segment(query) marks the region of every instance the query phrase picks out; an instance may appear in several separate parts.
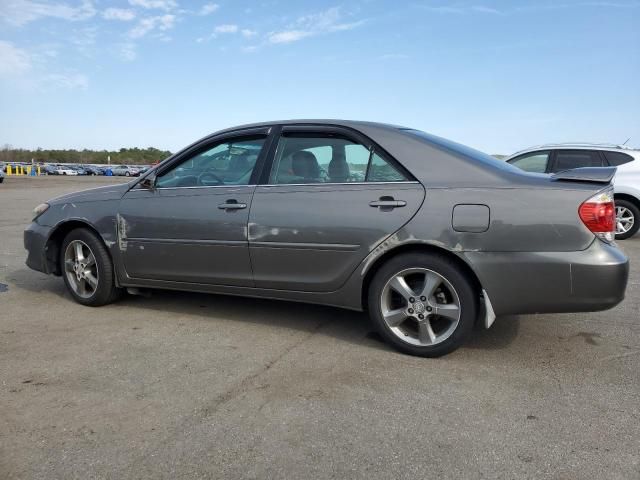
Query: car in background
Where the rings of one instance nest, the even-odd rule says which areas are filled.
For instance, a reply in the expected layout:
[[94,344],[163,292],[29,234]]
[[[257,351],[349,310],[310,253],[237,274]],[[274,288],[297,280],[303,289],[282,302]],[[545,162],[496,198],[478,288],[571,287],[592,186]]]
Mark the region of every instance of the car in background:
[[613,181],[616,212],[616,239],[623,240],[631,237],[637,233],[640,228],[640,150],[633,149],[623,146],[602,144],[571,143],[567,144],[552,144],[533,147],[520,151],[509,157],[505,161],[528,172],[552,174],[580,167],[602,167],[613,166],[618,168]]
[[112,174],[115,176],[139,176],[140,172],[138,168],[130,166],[124,165],[116,165],[111,167]]
[[55,168],[56,175],[60,175],[77,176],[78,172],[74,169],[68,166],[61,165],[57,165]]
[[[65,195],[37,206],[23,237],[29,268],[63,277],[71,297],[82,305],[99,306],[115,301],[126,288],[132,294],[151,287],[308,302],[365,311],[384,339],[404,353],[433,357],[443,355],[462,345],[477,321],[488,328],[497,316],[536,313],[597,311],[611,308],[623,300],[628,278],[629,260],[614,243],[615,213],[611,183],[616,168],[578,169],[552,176],[531,174],[480,152],[419,130],[369,122],[308,120],[247,125],[213,133],[170,157],[137,180]],[[513,198],[526,207],[517,209]]]
[[85,174],[91,176],[95,176],[104,175],[104,174],[103,170],[98,167],[90,165],[82,165],[83,169],[85,170]]
[[41,174],[46,175],[58,175],[57,168],[55,165],[48,164],[44,164],[46,165],[41,166]]
[[85,167],[81,165],[71,165],[68,167],[76,171],[78,175],[87,175],[87,173]]
[[4,173],[1,168],[0,171],[0,183],[3,183],[4,179]]

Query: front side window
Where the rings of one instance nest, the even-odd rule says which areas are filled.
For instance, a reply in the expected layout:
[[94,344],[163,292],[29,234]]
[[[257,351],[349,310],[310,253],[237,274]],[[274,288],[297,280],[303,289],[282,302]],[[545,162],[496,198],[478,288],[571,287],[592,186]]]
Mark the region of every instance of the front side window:
[[508,163],[528,172],[539,173],[546,173],[549,157],[549,151],[543,151],[541,152],[531,152],[515,158]]
[[373,151],[360,144],[338,137],[308,136],[285,136],[280,139],[276,153],[269,183],[274,184],[342,183],[363,182],[404,181],[408,179],[386,160]]
[[575,168],[586,167],[602,167],[602,160],[598,152],[586,150],[557,150],[555,159],[554,172],[558,172]]
[[232,185],[249,185],[252,173],[265,141],[265,138],[242,139],[230,140],[216,144],[188,158],[159,175],[156,180],[156,187],[161,188],[192,187],[200,187]]

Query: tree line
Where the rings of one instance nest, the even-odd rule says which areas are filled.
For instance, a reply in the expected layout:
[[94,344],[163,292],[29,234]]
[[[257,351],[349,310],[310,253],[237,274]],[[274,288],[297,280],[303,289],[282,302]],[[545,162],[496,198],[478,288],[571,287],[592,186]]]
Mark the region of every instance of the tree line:
[[4,145],[0,150],[0,162],[25,162],[29,163],[33,160],[38,163],[67,163],[90,164],[106,164],[109,157],[111,164],[133,164],[137,165],[152,164],[163,160],[172,154],[170,151],[149,147],[144,149],[138,148],[122,148],[117,151],[109,151],[105,150],[99,151],[86,149],[82,150],[71,149],[63,150],[40,149],[34,150],[12,148],[10,145]]

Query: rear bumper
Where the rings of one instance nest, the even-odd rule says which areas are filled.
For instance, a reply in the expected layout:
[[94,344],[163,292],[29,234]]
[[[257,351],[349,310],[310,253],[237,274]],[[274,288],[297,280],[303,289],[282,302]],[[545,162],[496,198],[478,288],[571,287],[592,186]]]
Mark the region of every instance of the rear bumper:
[[629,270],[628,258],[617,248],[596,239],[586,250],[571,252],[466,252],[465,256],[478,275],[483,287],[487,291],[496,315],[515,314],[581,312],[605,310],[614,307],[624,299]]
[[27,256],[26,263],[31,269],[45,273],[52,273],[49,271],[46,253],[46,245],[51,227],[44,227],[33,221],[25,230],[23,236],[24,246],[27,251]]

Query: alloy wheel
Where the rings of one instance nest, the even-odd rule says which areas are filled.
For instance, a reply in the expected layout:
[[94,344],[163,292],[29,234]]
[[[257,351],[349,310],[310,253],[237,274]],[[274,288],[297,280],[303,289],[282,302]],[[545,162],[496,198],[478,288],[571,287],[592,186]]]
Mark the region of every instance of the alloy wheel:
[[634,215],[632,211],[627,208],[623,206],[616,206],[616,234],[624,234],[628,232],[633,228],[635,221]]
[[381,310],[384,321],[391,331],[400,339],[410,344],[418,346],[430,346],[439,344],[451,336],[460,322],[461,308],[459,297],[455,289],[447,279],[435,271],[423,268],[411,268],[400,271],[389,279],[383,288],[380,301]]
[[98,287],[98,268],[95,256],[87,244],[79,240],[73,240],[68,245],[65,251],[64,260],[65,274],[69,284],[75,294],[82,298],[89,298],[93,296]]

